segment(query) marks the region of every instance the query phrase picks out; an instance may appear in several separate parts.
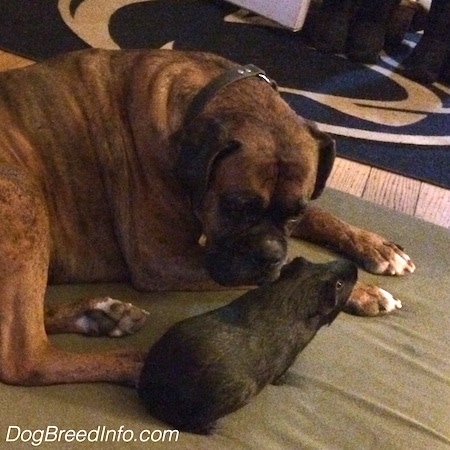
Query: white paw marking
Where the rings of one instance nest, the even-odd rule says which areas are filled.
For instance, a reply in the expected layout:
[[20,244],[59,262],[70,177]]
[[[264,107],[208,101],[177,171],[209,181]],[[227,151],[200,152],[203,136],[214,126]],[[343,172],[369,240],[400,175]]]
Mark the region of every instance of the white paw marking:
[[[118,300],[107,297],[106,299],[96,302],[95,306],[76,320],[77,327],[84,333],[89,334],[93,332],[96,334],[107,335],[111,337],[121,337],[125,335],[131,334],[142,325],[148,312],[136,308],[130,303],[125,303]],[[90,314],[95,311],[100,311],[104,313],[105,319],[111,321],[105,323],[101,317],[95,316],[91,317]],[[103,327],[113,325],[110,329]],[[115,311],[114,306],[119,306]]]
[[410,273],[414,272],[415,268],[415,266],[411,264],[411,258],[403,252],[402,255],[396,254],[394,256],[394,261],[393,266],[394,264],[395,273],[401,275],[405,273],[406,272],[410,272]]
[[[108,334],[108,336],[113,337],[121,337],[128,334],[131,334],[131,330],[133,325],[133,322],[130,317],[123,316],[118,323],[116,327],[111,330]],[[102,301],[97,304],[95,309],[103,311],[108,315],[111,310],[112,305],[117,304],[121,304],[122,302],[109,297],[104,301]],[[131,306],[128,302],[126,305]]]
[[114,304],[121,303],[119,300],[116,300],[109,297],[107,297],[106,300],[97,303],[95,310],[96,309],[101,310],[105,312],[109,312],[112,305]]
[[387,291],[383,289],[379,288],[380,294],[381,294],[383,298],[382,305],[387,313],[403,307],[401,301],[393,297],[394,296]]
[[123,330],[117,327],[113,329],[109,334],[110,337],[121,337],[125,334],[130,334],[130,332],[126,332]]
[[83,333],[88,333],[91,329],[92,324],[92,320],[87,317],[83,315],[75,321],[76,327],[80,329]]
[[415,266],[412,262],[410,257],[406,253],[400,252],[402,253],[394,253],[393,258],[384,262],[380,264],[378,273],[387,273],[387,272],[391,275],[403,275],[406,273],[413,273],[415,269]]

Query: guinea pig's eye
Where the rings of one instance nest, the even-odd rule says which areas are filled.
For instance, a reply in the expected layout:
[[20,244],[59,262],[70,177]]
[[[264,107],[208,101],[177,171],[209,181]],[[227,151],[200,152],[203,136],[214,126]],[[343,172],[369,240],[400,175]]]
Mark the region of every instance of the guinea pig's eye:
[[341,290],[343,288],[344,284],[342,280],[338,280],[336,283],[336,290]]

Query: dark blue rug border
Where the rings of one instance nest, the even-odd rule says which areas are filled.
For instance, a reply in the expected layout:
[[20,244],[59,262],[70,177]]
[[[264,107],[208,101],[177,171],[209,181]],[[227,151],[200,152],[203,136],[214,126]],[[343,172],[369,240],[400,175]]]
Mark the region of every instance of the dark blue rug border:
[[[241,63],[254,63],[264,68],[280,85],[315,91],[390,101],[401,99],[405,94],[399,86],[389,81],[377,79],[377,75],[362,66],[332,55],[323,55],[308,47],[301,34],[264,27],[224,22],[223,17],[236,10],[234,6],[217,0],[182,2],[178,0],[167,0],[133,4],[122,8],[111,17],[109,25],[110,34],[118,45],[123,48],[159,47],[174,39],[176,49],[212,51]],[[58,13],[58,0],[49,0],[44,4],[30,0],[3,0],[0,4],[0,48],[31,59],[40,60],[65,52],[90,47],[69,29]],[[450,147],[419,146],[378,142],[335,135],[339,156],[388,170],[406,176],[450,188]],[[297,112],[303,116],[321,122],[336,121],[340,124],[383,131],[383,126],[364,122],[304,98],[285,95],[286,99]],[[449,116],[437,115],[412,126],[404,127],[405,132],[423,134],[430,133],[447,135],[450,130]],[[72,0],[71,11],[74,16],[83,0]],[[443,106],[450,108],[450,100],[448,96],[442,96]]]

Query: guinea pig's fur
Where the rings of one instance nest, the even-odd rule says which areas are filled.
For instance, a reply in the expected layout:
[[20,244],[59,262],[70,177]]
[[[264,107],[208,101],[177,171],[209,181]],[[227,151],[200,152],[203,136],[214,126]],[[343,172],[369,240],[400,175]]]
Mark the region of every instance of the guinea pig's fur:
[[270,383],[276,383],[292,364],[300,351],[309,343],[320,328],[334,320],[348,298],[357,279],[357,268],[352,262],[336,261],[324,264],[314,264],[302,258],[297,258],[283,268],[280,278],[276,281],[246,293],[224,307],[181,321],[170,328],[150,349],[139,381],[138,392],[151,415],[181,430],[203,434],[211,433],[217,419],[242,407],[265,386]]

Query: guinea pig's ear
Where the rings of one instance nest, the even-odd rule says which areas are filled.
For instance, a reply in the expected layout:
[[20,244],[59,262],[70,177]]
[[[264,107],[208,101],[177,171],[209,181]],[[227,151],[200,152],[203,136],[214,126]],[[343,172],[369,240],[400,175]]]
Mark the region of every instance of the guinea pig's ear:
[[320,295],[318,306],[318,314],[324,316],[330,314],[336,307],[338,303],[338,296],[339,290],[343,288],[343,282],[339,280],[331,278],[331,280],[327,280],[325,284],[324,288]]
[[184,128],[175,138],[179,153],[175,169],[177,176],[189,191],[194,205],[198,205],[201,201],[208,187],[214,163],[220,158],[240,147],[240,143],[234,140],[229,139],[226,128],[219,121],[212,118],[207,118],[200,116],[189,125]]
[[319,161],[315,188],[311,198],[314,199],[318,198],[324,190],[326,182],[331,172],[334,162],[336,154],[335,145],[335,141],[326,133],[319,130],[314,122],[308,121],[307,123],[312,135],[317,139],[319,147]]

